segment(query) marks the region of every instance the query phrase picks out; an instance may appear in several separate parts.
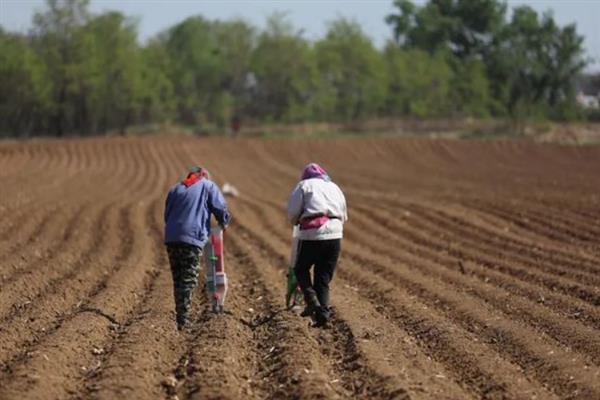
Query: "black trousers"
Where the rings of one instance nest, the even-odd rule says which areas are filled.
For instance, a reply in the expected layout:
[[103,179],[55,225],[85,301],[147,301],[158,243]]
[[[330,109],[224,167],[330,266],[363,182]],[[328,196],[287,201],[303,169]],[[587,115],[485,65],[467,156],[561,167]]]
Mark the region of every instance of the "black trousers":
[[[296,264],[294,270],[299,284],[302,290],[308,305],[315,296],[318,300],[320,307],[317,307],[316,314],[317,320],[328,320],[330,316],[329,299],[329,286],[334,274],[341,249],[341,239],[333,239],[331,240],[303,240],[299,241]],[[311,280],[310,268],[314,265],[314,279]]]

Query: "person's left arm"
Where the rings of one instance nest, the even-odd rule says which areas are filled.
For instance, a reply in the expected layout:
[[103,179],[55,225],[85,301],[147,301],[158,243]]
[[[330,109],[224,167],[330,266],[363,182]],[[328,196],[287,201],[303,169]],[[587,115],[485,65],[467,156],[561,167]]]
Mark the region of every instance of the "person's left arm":
[[209,210],[215,217],[220,226],[224,229],[230,223],[231,217],[230,213],[229,213],[226,201],[222,193],[216,184],[212,182],[209,188],[209,193],[208,200]]
[[341,189],[336,185],[339,192],[340,199],[340,203],[342,214],[341,218],[344,223],[348,220],[347,205],[345,197]]

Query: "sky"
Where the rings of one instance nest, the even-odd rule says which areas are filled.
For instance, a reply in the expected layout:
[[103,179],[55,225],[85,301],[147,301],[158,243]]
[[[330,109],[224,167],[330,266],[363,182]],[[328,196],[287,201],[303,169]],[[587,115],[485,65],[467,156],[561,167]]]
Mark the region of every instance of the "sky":
[[[140,38],[143,41],[192,15],[201,15],[210,19],[221,19],[242,18],[259,27],[264,26],[266,18],[275,12],[285,12],[292,23],[299,29],[303,29],[305,37],[312,40],[322,37],[326,31],[328,22],[341,16],[357,20],[378,46],[382,46],[391,36],[391,29],[384,21],[385,16],[393,11],[392,0],[91,0],[91,11],[97,13],[108,10],[117,10],[137,19]],[[539,12],[552,10],[556,21],[561,25],[576,23],[578,32],[585,37],[584,45],[589,56],[595,59],[588,70],[600,72],[600,0],[508,0],[509,7],[527,4]],[[31,25],[33,13],[44,8],[45,0],[0,0],[0,26],[9,31],[27,32]],[[423,0],[414,3],[424,3]]]

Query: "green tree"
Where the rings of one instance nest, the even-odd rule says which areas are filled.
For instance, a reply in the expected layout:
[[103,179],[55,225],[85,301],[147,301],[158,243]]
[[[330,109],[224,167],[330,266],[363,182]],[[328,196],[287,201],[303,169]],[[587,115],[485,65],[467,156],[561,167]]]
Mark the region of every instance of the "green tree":
[[118,129],[123,133],[127,126],[139,120],[143,105],[143,88],[142,73],[143,69],[141,53],[137,44],[137,35],[135,23],[118,12],[107,12],[89,20],[82,30],[79,40],[80,51],[83,56],[81,68],[83,77],[78,81],[79,86],[77,91],[85,105],[80,112],[81,125],[86,131],[103,132],[112,129]]
[[81,34],[81,29],[89,19],[88,6],[89,0],[47,0],[47,10],[34,14],[34,42],[35,50],[42,60],[46,67],[46,79],[52,83],[50,91],[50,107],[48,111],[48,129],[58,136],[75,130],[75,121],[78,115],[85,114],[81,109],[84,105],[77,90],[80,85],[82,56],[80,49],[77,44]]
[[311,47],[308,41],[302,37],[302,32],[296,31],[283,14],[275,14],[268,19],[266,30],[259,35],[256,48],[252,56],[251,69],[252,73],[251,78],[256,82],[250,82],[252,89],[253,106],[248,110],[255,116],[278,121],[294,121],[310,119],[312,113],[311,109],[312,97],[316,87],[316,70]]
[[448,116],[451,112],[453,105],[451,95],[451,84],[453,77],[453,72],[444,55],[440,53],[432,55],[423,50],[417,49],[404,50],[393,43],[388,43],[384,51],[388,80],[388,84],[386,100],[386,114],[394,116],[415,116],[425,118]]
[[459,59],[453,58],[449,61],[452,66],[453,74],[452,80],[450,83],[450,96],[453,106],[450,115],[459,116],[487,117],[500,107],[499,103],[491,95],[491,86],[487,74],[486,66],[483,61],[477,58]]
[[257,38],[256,29],[242,20],[235,20],[223,22],[215,22],[216,38],[219,50],[219,55],[223,61],[222,76],[220,86],[221,94],[215,103],[214,113],[220,126],[229,123],[234,114],[238,116],[242,115],[251,103],[251,95],[249,77],[251,73],[253,54],[257,45]]
[[493,51],[488,60],[488,69],[496,96],[504,105],[507,112],[513,119],[518,120],[534,115],[550,115],[555,111],[574,103],[574,87],[576,78],[586,65],[582,46],[583,38],[577,34],[574,26],[570,25],[563,28],[558,27],[549,12],[540,17],[536,11],[526,6],[515,8],[511,21],[505,27],[497,38]]
[[170,29],[166,35],[165,44],[170,60],[170,78],[174,85],[174,92],[177,99],[177,107],[178,119],[186,124],[199,125],[214,118],[214,99],[221,95],[225,72],[225,61],[220,48],[215,24],[200,17],[191,17]]
[[45,78],[45,66],[32,50],[27,37],[6,33],[0,29],[0,94],[0,135],[21,136],[28,136],[42,132],[44,117],[49,108],[49,97],[51,86]]
[[398,13],[389,15],[386,20],[392,27],[396,41],[409,47],[416,47],[432,52],[436,52],[440,50],[448,50],[457,56],[462,58],[485,54],[495,35],[503,25],[506,12],[506,5],[498,0],[431,0],[424,6],[418,7],[408,0],[394,0],[394,6],[398,9]]
[[169,75],[171,68],[171,60],[169,57],[168,51],[159,39],[155,39],[150,41],[147,45],[140,50],[141,64],[141,91],[139,95],[142,103],[140,118],[141,122],[163,122],[173,120],[176,116],[177,101],[174,91],[174,84]]
[[[583,38],[577,34],[574,24],[562,28],[557,26],[551,14],[547,13],[540,17],[531,7],[516,7],[510,21],[506,21],[506,3],[496,0],[429,0],[425,5],[418,7],[408,0],[396,0],[394,4],[398,12],[387,17],[386,21],[392,26],[396,42],[405,48],[420,48],[433,54],[441,52],[454,55],[448,59],[453,68],[455,79],[452,84],[454,101],[461,101],[461,113],[484,115],[485,107],[497,115],[507,115],[519,120],[531,115],[550,116],[564,118],[571,114],[575,106],[574,97],[574,87],[575,79],[585,65],[582,44]],[[488,88],[485,88],[486,80],[484,76],[481,62],[485,66]]]
[[415,20],[417,8],[413,2],[409,0],[394,0],[393,4],[398,10],[398,14],[391,14],[386,17],[385,20],[388,25],[392,26],[394,39],[398,44],[407,45],[408,37],[408,33],[412,31],[416,24]]
[[326,95],[320,105],[320,116],[331,115],[341,119],[350,120],[379,115],[383,109],[386,87],[385,65],[381,55],[374,46],[371,40],[356,22],[343,19],[339,19],[331,23],[325,38],[318,41],[315,46],[315,51],[320,77],[319,84],[326,90]]

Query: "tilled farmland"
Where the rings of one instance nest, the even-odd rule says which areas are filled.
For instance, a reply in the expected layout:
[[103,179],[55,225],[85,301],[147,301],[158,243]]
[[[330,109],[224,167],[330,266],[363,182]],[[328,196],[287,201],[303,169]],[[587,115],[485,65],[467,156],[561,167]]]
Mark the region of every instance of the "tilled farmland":
[[[177,137],[14,141],[0,144],[0,399],[318,398],[427,399],[600,399],[600,147],[570,147],[519,142],[475,142],[393,139],[298,140],[226,140]],[[179,333],[175,327],[171,276],[162,239],[164,198],[169,187],[183,177],[188,166],[198,163],[210,169],[217,184],[232,183],[241,195],[228,198],[234,221],[225,236],[226,268],[230,282],[225,314],[211,314],[201,288],[196,292],[191,330]],[[291,231],[284,214],[287,197],[308,161],[321,163],[346,194],[349,210],[341,258],[332,287],[333,320],[330,329],[310,328],[308,321],[283,307]]]

